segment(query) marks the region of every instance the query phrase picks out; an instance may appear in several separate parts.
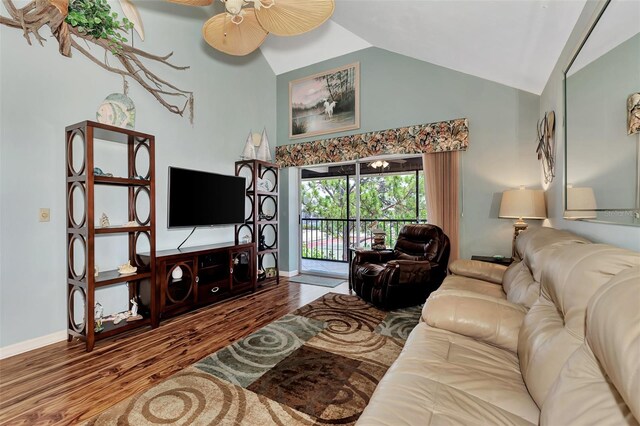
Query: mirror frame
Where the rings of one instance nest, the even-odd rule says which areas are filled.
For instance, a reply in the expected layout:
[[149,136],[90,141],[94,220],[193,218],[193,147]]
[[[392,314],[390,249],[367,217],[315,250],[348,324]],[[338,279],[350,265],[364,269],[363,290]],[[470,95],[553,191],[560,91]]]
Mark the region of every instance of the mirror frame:
[[[568,193],[567,189],[568,181],[568,145],[569,141],[568,136],[567,79],[567,74],[581,52],[606,11],[612,0],[606,0],[596,15],[572,56],[569,62],[563,70],[563,104],[564,114],[563,118],[564,136],[564,171],[563,194],[563,203],[564,211],[586,211],[581,209],[568,209]],[[636,186],[637,193],[635,202],[636,204],[635,208],[617,208],[613,209],[599,208],[588,211],[605,212],[632,212],[636,222],[640,217],[640,169],[636,174],[637,179]],[[634,223],[624,223],[613,221],[598,219],[563,219],[565,220],[612,224],[624,226],[640,226],[640,222]]]

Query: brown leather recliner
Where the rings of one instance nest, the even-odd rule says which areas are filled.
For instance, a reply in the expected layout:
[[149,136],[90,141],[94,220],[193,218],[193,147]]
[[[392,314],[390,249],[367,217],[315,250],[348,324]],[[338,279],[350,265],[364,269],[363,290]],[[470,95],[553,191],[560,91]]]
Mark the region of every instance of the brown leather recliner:
[[445,278],[450,252],[450,243],[448,238],[440,228],[434,225],[417,224],[415,225],[406,225],[401,229],[394,250],[357,250],[350,266],[350,283],[355,293],[365,300],[384,309],[393,309],[417,305],[423,303],[431,292],[437,289]]

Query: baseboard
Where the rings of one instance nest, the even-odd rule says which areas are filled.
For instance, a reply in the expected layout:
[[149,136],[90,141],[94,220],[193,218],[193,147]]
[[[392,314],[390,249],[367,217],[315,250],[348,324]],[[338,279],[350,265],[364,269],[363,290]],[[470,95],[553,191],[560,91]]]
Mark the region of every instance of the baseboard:
[[67,331],[63,330],[58,332],[17,343],[4,347],[0,347],[0,359],[4,359],[16,355],[36,349],[55,343],[67,340]]
[[299,272],[298,270],[288,271],[281,271],[283,270],[279,271],[281,277],[291,277],[296,276],[300,273]]

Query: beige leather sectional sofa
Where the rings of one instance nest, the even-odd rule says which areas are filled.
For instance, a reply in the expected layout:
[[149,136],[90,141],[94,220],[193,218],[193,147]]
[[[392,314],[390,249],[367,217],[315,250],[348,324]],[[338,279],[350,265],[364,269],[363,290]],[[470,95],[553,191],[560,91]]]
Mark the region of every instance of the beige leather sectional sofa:
[[446,278],[439,290],[431,294],[424,307],[421,323],[413,330],[401,354],[382,380],[357,425],[406,425],[637,425],[640,418],[640,254],[606,245],[595,244],[569,233],[546,228],[524,232],[517,240],[517,250],[522,260],[507,268],[492,264],[472,261],[457,261],[451,264],[452,275]]

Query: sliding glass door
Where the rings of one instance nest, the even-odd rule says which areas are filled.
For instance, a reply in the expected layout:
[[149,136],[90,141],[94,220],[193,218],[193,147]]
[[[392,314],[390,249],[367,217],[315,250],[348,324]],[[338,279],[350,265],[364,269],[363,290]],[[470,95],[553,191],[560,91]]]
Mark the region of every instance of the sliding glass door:
[[301,172],[300,193],[300,268],[302,272],[342,276],[348,274],[349,247],[371,247],[374,229],[383,229],[386,234],[387,245],[392,247],[402,226],[406,224],[426,221],[426,207],[421,157],[403,158],[376,158],[354,163],[305,168]]

